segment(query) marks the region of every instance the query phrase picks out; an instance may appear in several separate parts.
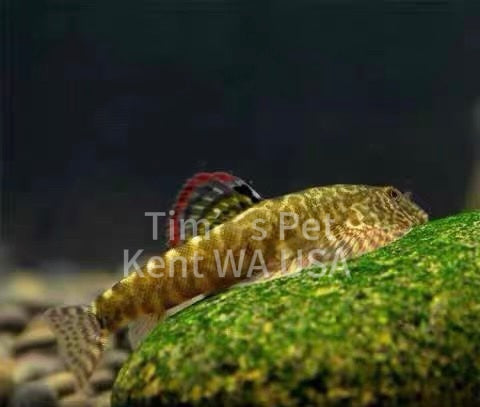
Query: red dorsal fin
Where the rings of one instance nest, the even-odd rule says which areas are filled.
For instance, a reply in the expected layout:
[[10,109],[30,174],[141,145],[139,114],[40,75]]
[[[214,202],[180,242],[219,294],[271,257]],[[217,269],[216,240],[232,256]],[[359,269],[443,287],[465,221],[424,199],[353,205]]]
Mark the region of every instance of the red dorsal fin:
[[262,199],[258,193],[247,183],[241,179],[226,172],[203,172],[196,174],[186,182],[182,188],[172,209],[170,218],[167,224],[167,243],[170,247],[174,247],[191,238],[205,233],[205,224],[198,221],[205,220],[210,229],[230,219]]

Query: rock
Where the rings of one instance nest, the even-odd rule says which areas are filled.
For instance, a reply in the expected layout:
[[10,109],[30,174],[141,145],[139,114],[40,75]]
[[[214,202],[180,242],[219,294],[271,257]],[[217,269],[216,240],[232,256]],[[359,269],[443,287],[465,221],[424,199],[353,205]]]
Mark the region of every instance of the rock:
[[322,276],[319,269],[306,270],[293,276],[235,288],[190,307],[159,324],[134,353],[120,371],[113,388],[112,405],[116,407],[187,405],[271,405],[286,406],[309,405],[422,405],[426,406],[479,405],[480,389],[480,210],[434,221],[413,230],[403,238],[386,247],[349,262],[350,278],[340,267],[328,276]]
[[62,364],[58,357],[51,355],[44,355],[40,353],[27,353],[16,359],[14,371],[14,380],[16,384],[18,384],[37,379],[58,371],[62,369]]
[[30,382],[32,383],[27,383],[16,388],[13,396],[8,407],[55,407],[58,405],[55,393],[45,383],[39,382]]
[[39,316],[31,321],[26,328],[17,338],[14,345],[14,351],[17,355],[31,350],[48,348],[53,350],[55,348],[56,342],[55,336],[41,316]]
[[9,304],[5,304],[0,306],[0,332],[5,331],[17,333],[23,330],[27,324],[29,317],[27,311],[23,307],[16,305]]

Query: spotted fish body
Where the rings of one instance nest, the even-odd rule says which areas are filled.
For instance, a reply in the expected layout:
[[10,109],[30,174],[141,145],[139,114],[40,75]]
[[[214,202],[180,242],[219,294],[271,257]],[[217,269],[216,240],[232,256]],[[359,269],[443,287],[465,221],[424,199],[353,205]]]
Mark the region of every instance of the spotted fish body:
[[[134,335],[141,336],[167,312],[201,295],[215,292],[243,281],[258,277],[260,271],[251,267],[260,254],[271,277],[279,273],[285,263],[289,271],[310,264],[306,257],[298,264],[298,252],[306,253],[317,249],[315,261],[330,262],[339,252],[346,258],[352,258],[386,245],[407,233],[412,227],[427,222],[427,214],[406,196],[394,188],[359,185],[340,185],[312,188],[278,198],[262,200],[253,190],[245,190],[243,184],[234,188],[240,188],[242,197],[236,192],[226,197],[219,193],[217,199],[206,212],[215,226],[206,235],[204,230],[189,235],[183,243],[176,230],[169,249],[159,256],[148,261],[139,272],[133,272],[100,295],[89,307],[61,307],[47,311],[46,316],[57,335],[61,352],[67,365],[75,374],[82,386],[86,385],[100,355],[105,338],[111,333],[133,321],[141,321],[133,327]],[[214,209],[222,203],[231,213],[226,217]],[[215,212],[224,222],[215,225]],[[238,182],[214,179],[218,183]],[[233,262],[224,261],[230,255]],[[223,268],[219,273],[219,263]]]

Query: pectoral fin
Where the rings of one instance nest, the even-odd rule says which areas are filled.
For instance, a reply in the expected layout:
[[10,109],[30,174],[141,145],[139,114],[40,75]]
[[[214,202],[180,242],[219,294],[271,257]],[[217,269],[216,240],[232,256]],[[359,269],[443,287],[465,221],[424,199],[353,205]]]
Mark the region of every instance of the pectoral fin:
[[158,323],[163,317],[156,314],[145,314],[137,319],[132,323],[130,325],[128,333],[128,336],[132,349],[136,349],[140,343],[145,337]]
[[186,301],[185,301],[178,305],[167,310],[165,314],[166,317],[170,317],[193,305],[194,304],[201,301],[209,296],[215,294],[213,293],[209,294],[201,294],[194,297]]

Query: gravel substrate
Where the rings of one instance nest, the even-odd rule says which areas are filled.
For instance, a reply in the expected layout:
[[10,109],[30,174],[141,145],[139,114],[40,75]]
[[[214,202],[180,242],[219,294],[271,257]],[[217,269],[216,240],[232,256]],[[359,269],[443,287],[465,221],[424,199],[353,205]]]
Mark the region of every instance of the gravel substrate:
[[111,285],[116,279],[110,274],[94,272],[71,275],[48,275],[31,272],[16,272],[9,275],[0,275],[0,370],[0,406],[19,407],[59,407],[110,406],[110,391],[117,372],[128,356],[130,348],[122,331],[109,342],[109,347],[92,377],[91,381],[94,394],[88,397],[77,390],[72,374],[66,371],[57,353],[55,338],[41,317],[42,313],[50,306],[57,305],[89,303],[100,292]]

